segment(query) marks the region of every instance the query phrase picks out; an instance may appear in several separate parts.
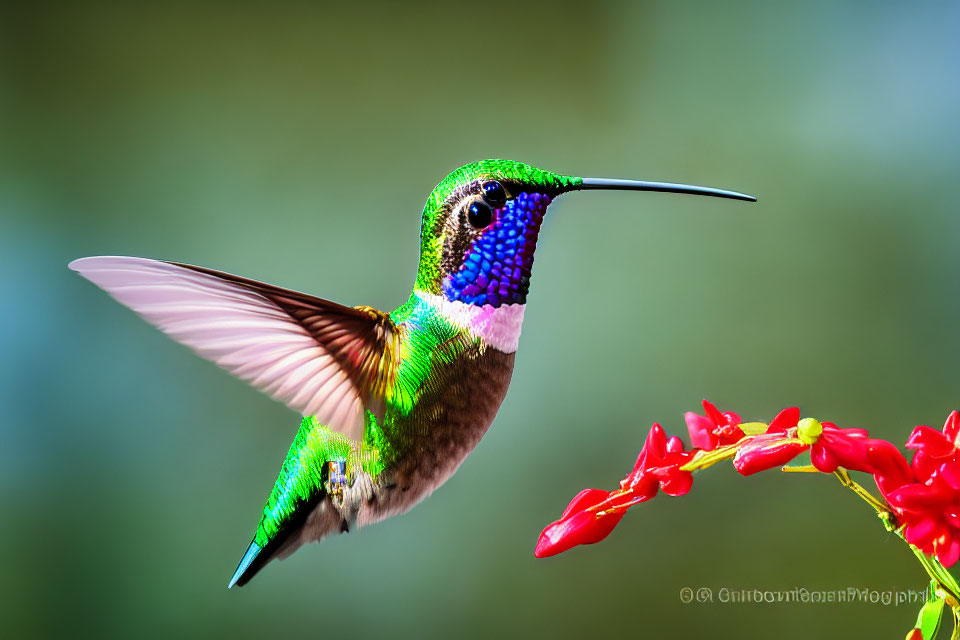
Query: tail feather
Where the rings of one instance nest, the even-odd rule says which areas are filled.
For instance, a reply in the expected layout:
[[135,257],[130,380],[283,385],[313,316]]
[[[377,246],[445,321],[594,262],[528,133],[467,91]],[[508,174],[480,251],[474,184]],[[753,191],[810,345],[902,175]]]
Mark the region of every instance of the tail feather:
[[[243,586],[264,566],[275,558],[285,557],[307,542],[318,540],[332,533],[346,530],[343,515],[329,502],[324,485],[330,471],[327,464],[336,461],[336,482],[345,482],[344,472],[348,455],[358,456],[355,465],[371,464],[372,454],[357,443],[319,423],[315,417],[305,417],[285,459],[281,471],[269,496],[253,539],[229,583],[228,587]],[[362,452],[369,458],[359,458]]]
[[242,587],[252,576],[252,572],[250,575],[246,575],[251,569],[251,567],[263,548],[252,541],[235,571],[228,585],[228,590],[239,582]]
[[287,557],[304,544],[320,540],[330,534],[343,532],[347,529],[338,512],[329,506],[325,494],[318,494],[307,502],[301,503],[296,511],[282,523],[281,529],[262,547],[255,541],[251,542],[232,577],[227,588],[244,586],[264,567],[273,560]]

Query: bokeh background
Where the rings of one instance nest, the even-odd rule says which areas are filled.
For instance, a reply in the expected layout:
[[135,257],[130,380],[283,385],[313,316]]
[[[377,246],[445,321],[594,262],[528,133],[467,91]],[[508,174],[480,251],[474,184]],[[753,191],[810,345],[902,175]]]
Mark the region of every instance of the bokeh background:
[[[690,496],[658,499],[632,512],[606,542],[542,561],[531,555],[539,532],[584,487],[613,487],[631,465],[652,420],[682,433],[682,415],[706,397],[751,419],[768,419],[784,405],[902,442],[914,424],[938,425],[960,402],[958,171],[960,167],[960,7],[954,2],[758,3],[585,2],[449,4],[243,3],[214,5],[6,4],[0,19],[0,635],[6,637],[596,637],[901,637],[915,617],[916,606],[680,603],[681,587],[752,589],[923,588],[924,576],[907,549],[831,479],[767,474],[743,480],[726,467],[701,473]],[[414,277],[420,209],[433,186],[455,166],[484,157],[510,157],[568,174],[693,182],[748,191],[760,197],[758,205],[661,194],[580,193],[559,200],[544,227],[512,389],[487,437],[446,486],[406,516],[304,549],[266,569],[246,589],[225,590],[299,421],[290,411],[176,345],[66,268],[69,259],[96,254],[143,255],[202,264],[354,304],[392,308],[404,300]]]

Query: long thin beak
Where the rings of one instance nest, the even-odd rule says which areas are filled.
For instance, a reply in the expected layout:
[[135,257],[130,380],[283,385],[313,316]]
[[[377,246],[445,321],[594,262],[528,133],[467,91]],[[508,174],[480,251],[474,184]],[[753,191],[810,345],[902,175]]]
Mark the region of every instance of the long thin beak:
[[583,178],[581,184],[571,190],[629,190],[666,192],[699,195],[750,201],[757,201],[756,197],[738,192],[714,188],[674,183],[641,181],[603,178]]

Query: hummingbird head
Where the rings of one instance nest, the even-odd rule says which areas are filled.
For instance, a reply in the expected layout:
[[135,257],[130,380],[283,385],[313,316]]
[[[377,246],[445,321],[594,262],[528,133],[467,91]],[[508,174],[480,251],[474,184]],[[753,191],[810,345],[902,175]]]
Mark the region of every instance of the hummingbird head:
[[679,184],[575,177],[557,174],[515,161],[491,159],[464,165],[448,175],[431,193],[422,215],[420,261],[415,289],[469,305],[498,307],[513,304],[525,304],[539,231],[546,210],[554,199],[564,193],[577,190],[602,189],[666,191],[751,200],[756,198],[735,192]]

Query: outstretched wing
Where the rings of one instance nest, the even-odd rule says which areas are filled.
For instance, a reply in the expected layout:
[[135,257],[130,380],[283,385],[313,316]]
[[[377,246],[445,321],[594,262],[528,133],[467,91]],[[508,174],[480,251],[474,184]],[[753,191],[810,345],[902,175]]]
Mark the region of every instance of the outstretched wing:
[[370,308],[353,308],[290,290],[196,266],[132,257],[92,257],[75,260],[68,265],[176,340],[306,416],[316,416],[321,423],[355,440],[363,439],[364,409],[375,390],[382,389],[390,364],[383,355],[389,351],[394,329],[388,315]]

